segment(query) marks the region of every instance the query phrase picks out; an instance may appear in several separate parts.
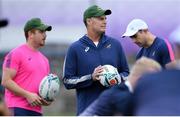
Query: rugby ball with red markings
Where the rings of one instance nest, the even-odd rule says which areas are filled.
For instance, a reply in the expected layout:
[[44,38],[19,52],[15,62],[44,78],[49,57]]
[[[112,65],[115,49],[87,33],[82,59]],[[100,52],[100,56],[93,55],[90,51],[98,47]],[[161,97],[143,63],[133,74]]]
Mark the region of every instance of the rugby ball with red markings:
[[113,67],[115,66],[109,65],[103,65],[102,68],[103,66],[103,71],[101,75],[99,76],[100,80],[100,83],[104,86],[108,87],[116,84],[120,84],[121,83],[121,79],[119,74],[117,68]]

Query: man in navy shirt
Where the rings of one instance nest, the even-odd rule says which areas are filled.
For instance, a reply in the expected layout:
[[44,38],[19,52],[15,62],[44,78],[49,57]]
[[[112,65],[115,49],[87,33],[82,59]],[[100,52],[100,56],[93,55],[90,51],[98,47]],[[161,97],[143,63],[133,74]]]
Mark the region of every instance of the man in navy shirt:
[[180,103],[179,105],[180,99],[180,84],[179,86],[180,78],[180,70],[178,69],[179,67],[180,69],[179,65],[176,69],[172,69],[164,70],[161,72],[149,75],[147,75],[140,79],[135,90],[134,91],[134,96],[133,101],[134,99],[133,108],[133,115],[140,116],[180,116]]
[[177,28],[172,31],[169,37],[170,41],[173,45],[175,52],[175,57],[176,59],[180,59],[180,24]]
[[174,67],[178,66],[176,65],[180,66],[180,24],[176,29],[172,31],[169,37],[170,40],[173,45],[174,48],[173,48],[175,52],[175,57],[176,61],[173,65],[172,63],[172,67],[176,66]]
[[102,65],[109,64],[117,68],[122,80],[125,80],[126,76],[129,74],[129,70],[125,55],[122,47],[119,41],[118,40],[113,38],[106,35],[105,36],[106,26],[106,15],[110,15],[111,14],[111,10],[104,10],[97,6],[98,5],[94,5],[86,9],[84,13],[84,22],[87,29],[87,34],[86,34],[77,41],[72,44],[69,48],[65,59],[64,67],[63,82],[66,88],[69,89],[76,89],[77,97],[77,115],[78,115],[96,99],[101,93],[103,91],[108,88],[101,85],[98,76],[102,73],[103,69]]
[[148,25],[141,19],[133,19],[128,25],[126,31],[122,36],[122,37],[126,37],[126,36],[131,38],[133,42],[139,46],[140,47],[142,47],[138,54],[137,55],[136,59],[138,59],[143,56],[145,56],[153,59],[160,63],[163,68],[166,68],[170,62],[174,61],[174,54],[172,50],[172,48],[169,42],[165,39],[164,40],[157,37],[151,33],[148,29]]

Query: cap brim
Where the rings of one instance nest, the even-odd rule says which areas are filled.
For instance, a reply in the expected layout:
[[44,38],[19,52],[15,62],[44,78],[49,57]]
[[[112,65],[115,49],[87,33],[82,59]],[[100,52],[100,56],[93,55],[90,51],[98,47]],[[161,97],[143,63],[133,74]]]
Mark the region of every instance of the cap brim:
[[132,32],[126,32],[121,36],[122,38],[127,37],[129,37],[134,35],[139,31],[136,31]]
[[52,26],[45,25],[41,25],[43,26],[36,28],[43,31],[51,31],[52,30]]
[[5,20],[0,20],[0,27],[4,27],[8,25],[8,20],[4,19]]
[[125,38],[123,37],[128,37],[128,34],[126,32],[120,37]]
[[111,14],[111,10],[101,10],[103,11],[98,11],[100,12],[93,16],[97,17],[105,15],[110,15]]
[[109,10],[105,10],[104,14],[106,15],[110,15],[112,13],[111,10],[107,9]]
[[46,31],[51,31],[52,30],[52,26],[47,26]]
[[125,38],[127,36],[122,35],[121,38]]

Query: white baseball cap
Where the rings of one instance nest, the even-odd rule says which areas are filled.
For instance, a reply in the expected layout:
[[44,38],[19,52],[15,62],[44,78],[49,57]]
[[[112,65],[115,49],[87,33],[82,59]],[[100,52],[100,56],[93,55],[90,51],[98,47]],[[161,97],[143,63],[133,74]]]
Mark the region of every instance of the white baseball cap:
[[133,36],[134,35],[140,30],[144,29],[148,29],[148,26],[145,21],[144,21],[140,19],[133,19],[128,25],[126,29],[126,31],[122,36],[123,38],[127,36],[130,37],[128,36]]

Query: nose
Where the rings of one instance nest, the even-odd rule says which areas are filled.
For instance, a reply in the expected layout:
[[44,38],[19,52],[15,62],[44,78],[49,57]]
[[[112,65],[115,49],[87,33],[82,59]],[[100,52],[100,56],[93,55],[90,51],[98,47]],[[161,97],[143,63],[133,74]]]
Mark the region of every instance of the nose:
[[43,35],[46,39],[47,34],[46,36],[46,31],[45,33],[44,31]]
[[107,23],[107,21],[105,17],[104,22],[106,25]]

